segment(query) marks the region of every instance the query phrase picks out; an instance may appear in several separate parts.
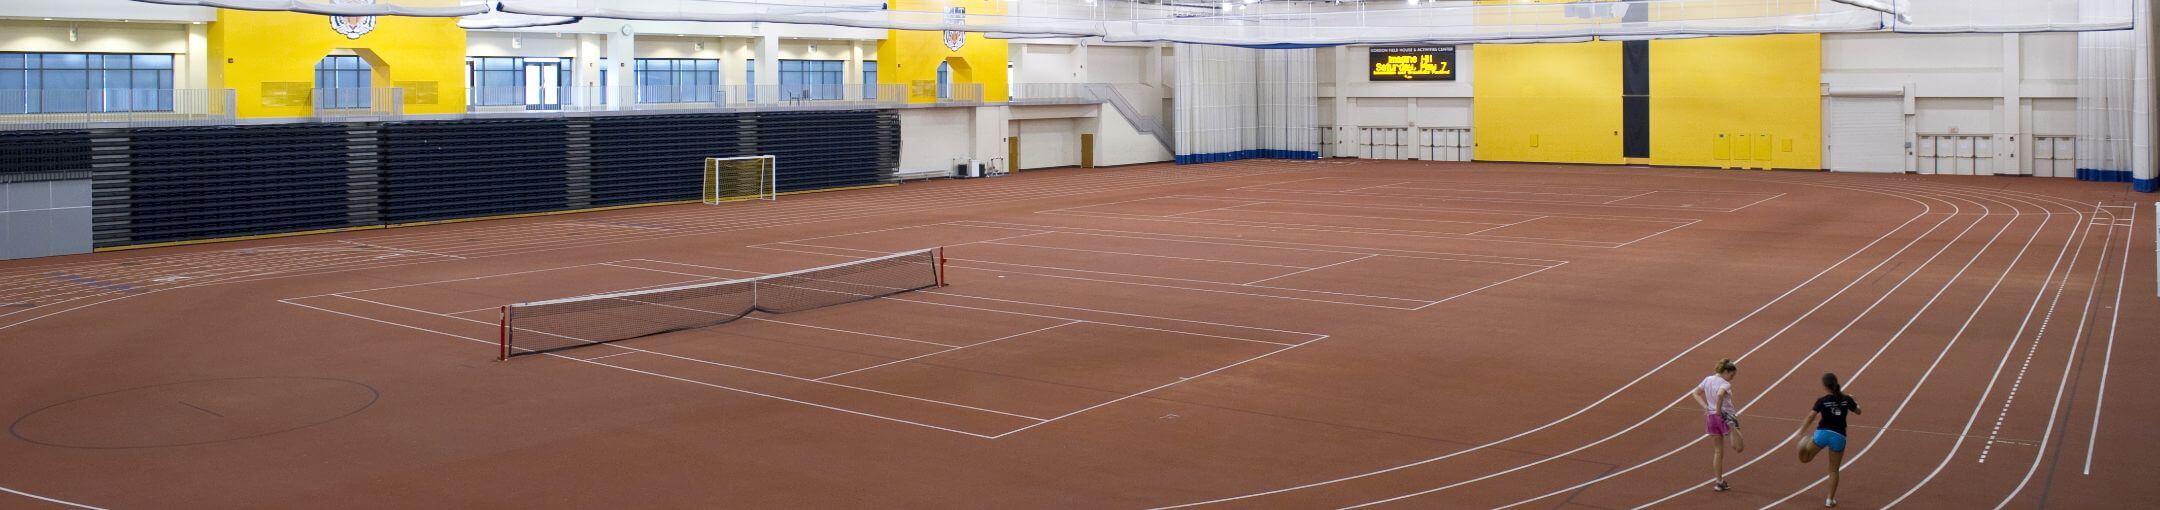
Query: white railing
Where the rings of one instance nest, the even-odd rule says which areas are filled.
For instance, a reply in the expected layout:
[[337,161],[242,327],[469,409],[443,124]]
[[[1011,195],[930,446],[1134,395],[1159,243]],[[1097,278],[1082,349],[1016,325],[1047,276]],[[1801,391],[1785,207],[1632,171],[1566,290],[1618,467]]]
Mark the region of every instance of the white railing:
[[234,119],[235,90],[229,89],[100,89],[78,90],[0,89],[0,130],[71,129],[97,126],[152,126],[227,123]]
[[356,118],[394,118],[404,115],[406,92],[403,88],[319,88],[310,90],[310,103],[315,117],[328,120]]
[[1148,115],[1134,104],[1119,87],[1149,87],[1141,84],[1077,83],[1028,83],[1011,85],[1012,97],[1011,102],[1018,104],[1039,103],[1049,104],[1079,102],[1108,104],[1126,119],[1136,131],[1153,136],[1161,142],[1166,149],[1173,147],[1172,134],[1156,116]]

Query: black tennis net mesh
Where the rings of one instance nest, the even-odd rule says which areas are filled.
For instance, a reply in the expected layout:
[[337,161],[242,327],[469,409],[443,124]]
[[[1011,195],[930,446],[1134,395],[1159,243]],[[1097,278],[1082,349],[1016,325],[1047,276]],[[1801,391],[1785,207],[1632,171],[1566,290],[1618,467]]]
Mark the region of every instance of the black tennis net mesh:
[[728,323],[756,312],[780,314],[826,307],[938,286],[942,279],[941,259],[934,248],[761,277],[584,296],[510,305],[502,307],[501,358],[557,351]]

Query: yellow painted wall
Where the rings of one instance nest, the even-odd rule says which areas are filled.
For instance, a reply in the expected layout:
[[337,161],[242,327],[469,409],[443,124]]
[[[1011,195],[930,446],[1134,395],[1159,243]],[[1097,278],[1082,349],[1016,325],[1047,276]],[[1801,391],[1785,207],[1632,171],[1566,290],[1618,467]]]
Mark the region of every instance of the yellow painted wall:
[[1821,169],[1821,38],[1817,33],[1654,41],[1650,42],[1651,164],[1664,165],[1754,168]]
[[1613,41],[1558,44],[1482,44],[1475,47],[1473,126],[1476,139],[1475,158],[1479,160],[1622,164],[1622,44]]
[[[960,50],[954,52],[944,44],[942,31],[913,31],[893,30],[879,43],[877,51],[878,79],[880,83],[912,85],[918,82],[935,82],[938,63],[943,60],[952,63],[952,84],[979,83],[983,85],[983,100],[991,102],[1008,101],[1007,64],[1009,47],[1005,41],[985,38],[981,33],[968,33]],[[969,14],[998,14],[1003,12],[1003,2],[998,0],[895,0],[889,4],[893,10],[928,12],[943,12],[947,6],[963,7]],[[910,86],[909,102],[935,102],[935,89]]]
[[210,87],[236,89],[238,116],[245,118],[312,116],[304,89],[313,88],[315,65],[336,49],[352,49],[375,65],[374,88],[405,87],[407,114],[461,113],[465,111],[464,85],[466,37],[453,18],[377,17],[375,29],[354,40],[333,30],[329,17],[286,12],[261,12],[220,9],[218,20],[209,28]]

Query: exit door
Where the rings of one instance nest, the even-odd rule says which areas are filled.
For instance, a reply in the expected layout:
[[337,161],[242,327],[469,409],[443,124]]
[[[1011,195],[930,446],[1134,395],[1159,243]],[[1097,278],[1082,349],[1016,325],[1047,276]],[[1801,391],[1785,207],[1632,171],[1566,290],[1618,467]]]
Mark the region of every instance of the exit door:
[[525,97],[524,102],[528,110],[560,110],[562,106],[561,93],[563,89],[561,62],[526,62],[524,69]]

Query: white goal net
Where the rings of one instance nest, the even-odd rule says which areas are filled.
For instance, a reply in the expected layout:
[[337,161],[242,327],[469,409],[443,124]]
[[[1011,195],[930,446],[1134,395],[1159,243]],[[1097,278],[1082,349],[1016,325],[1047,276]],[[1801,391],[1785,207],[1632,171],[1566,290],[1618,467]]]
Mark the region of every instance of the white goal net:
[[775,200],[777,196],[777,159],[771,155],[706,158],[703,182],[703,201],[708,204],[746,200]]

